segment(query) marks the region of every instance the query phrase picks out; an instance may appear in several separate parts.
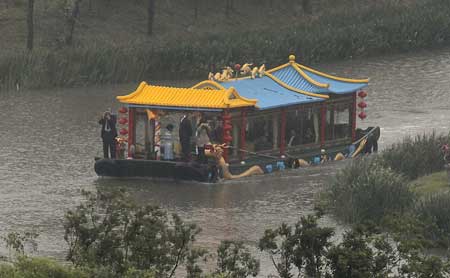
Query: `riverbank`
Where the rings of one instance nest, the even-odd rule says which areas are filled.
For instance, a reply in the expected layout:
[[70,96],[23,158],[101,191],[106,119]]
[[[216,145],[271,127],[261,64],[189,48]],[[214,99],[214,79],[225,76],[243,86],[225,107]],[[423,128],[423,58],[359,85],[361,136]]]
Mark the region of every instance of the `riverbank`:
[[348,5],[348,9],[328,9],[302,20],[293,20],[281,26],[265,24],[259,29],[248,30],[240,27],[238,32],[225,32],[221,35],[205,33],[192,39],[167,39],[164,44],[149,43],[138,38],[121,44],[102,43],[98,41],[67,47],[40,47],[31,52],[12,50],[3,51],[0,55],[0,89],[84,86],[94,84],[137,82],[144,80],[167,79],[206,78],[209,71],[219,70],[222,66],[246,62],[265,63],[269,66],[282,63],[289,53],[295,53],[302,63],[310,64],[337,59],[347,59],[393,52],[401,52],[450,45],[450,2],[440,0],[428,0],[426,1],[410,1],[395,4],[390,1],[362,6],[349,5],[344,3],[341,7]]
[[[443,171],[445,164],[441,147],[450,141],[449,135],[438,135],[433,133],[417,136],[413,138],[407,137],[401,142],[396,143],[379,154],[354,161],[338,172],[333,180],[324,190],[320,196],[320,208],[330,211],[334,216],[355,226],[361,225],[366,226],[371,230],[382,231],[394,236],[416,241],[424,248],[437,247],[442,247],[446,249],[450,246],[450,198],[447,172]],[[404,231],[409,226],[410,230]]]
[[411,182],[411,186],[413,191],[418,194],[422,196],[433,194],[444,194],[450,192],[449,180],[448,176],[447,171],[441,171],[425,176],[419,178]]

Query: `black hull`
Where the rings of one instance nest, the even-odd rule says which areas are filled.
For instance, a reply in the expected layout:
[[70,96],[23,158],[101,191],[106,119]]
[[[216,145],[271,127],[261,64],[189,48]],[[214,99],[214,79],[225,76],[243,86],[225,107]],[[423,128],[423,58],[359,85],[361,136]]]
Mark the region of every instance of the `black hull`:
[[214,182],[217,178],[217,171],[214,165],[202,164],[194,162],[179,162],[167,161],[145,160],[136,160],[132,159],[128,160],[114,159],[99,159],[95,161],[94,169],[98,176],[119,177],[143,177],[166,178],[184,180],[191,180],[203,182]]

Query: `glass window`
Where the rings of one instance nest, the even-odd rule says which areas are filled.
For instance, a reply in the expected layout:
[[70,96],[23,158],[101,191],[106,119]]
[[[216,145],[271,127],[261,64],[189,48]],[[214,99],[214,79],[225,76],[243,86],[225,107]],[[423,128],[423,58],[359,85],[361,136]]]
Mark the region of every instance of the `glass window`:
[[267,115],[253,116],[249,116],[247,120],[246,129],[246,149],[250,151],[257,151],[270,150],[274,148],[274,134],[273,129],[274,119],[273,121],[274,114],[265,114]]
[[286,114],[286,146],[288,148],[303,144],[309,144],[318,142],[319,138],[319,110],[317,107],[307,106],[303,106],[293,110],[288,110]]
[[351,114],[350,104],[346,103],[334,103],[327,106],[326,125],[326,140],[333,140],[347,138],[351,137],[351,126],[350,122]]
[[350,106],[351,105],[343,103],[345,104],[341,104],[337,105],[335,112],[336,113],[335,118],[335,139],[346,138],[350,138],[351,136],[351,126],[350,122],[351,116],[351,111]]

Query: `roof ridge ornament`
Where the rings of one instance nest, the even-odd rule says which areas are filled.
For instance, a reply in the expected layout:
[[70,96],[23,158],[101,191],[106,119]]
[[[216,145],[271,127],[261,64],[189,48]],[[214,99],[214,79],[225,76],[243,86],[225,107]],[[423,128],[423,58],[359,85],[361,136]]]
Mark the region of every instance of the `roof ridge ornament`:
[[296,56],[292,54],[290,55],[289,56],[289,63],[292,63],[290,64],[295,63],[296,63],[295,59],[296,61]]

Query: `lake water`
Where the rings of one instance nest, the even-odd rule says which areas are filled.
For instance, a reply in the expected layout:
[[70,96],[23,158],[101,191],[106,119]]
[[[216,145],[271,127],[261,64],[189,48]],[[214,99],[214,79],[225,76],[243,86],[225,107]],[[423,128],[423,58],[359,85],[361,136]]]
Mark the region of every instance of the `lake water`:
[[[74,207],[82,200],[81,189],[92,190],[126,187],[139,202],[159,205],[171,212],[177,212],[183,219],[197,223],[203,229],[198,239],[198,245],[214,250],[221,240],[237,238],[254,247],[266,228],[274,228],[283,222],[294,223],[303,215],[312,212],[314,195],[342,164],[330,164],[326,166],[292,171],[282,176],[271,175],[215,184],[202,184],[189,182],[173,183],[139,179],[120,180],[98,178],[93,170],[94,156],[101,155],[101,143],[98,119],[106,107],[119,108],[114,96],[128,93],[134,90],[137,84],[116,86],[4,93],[0,95],[1,126],[0,141],[0,234],[4,235],[10,231],[21,231],[33,229],[39,232],[39,254],[63,259],[65,255],[66,245],[63,239],[63,218],[65,211]],[[358,78],[370,77],[367,119],[358,123],[358,127],[381,125],[381,147],[391,144],[406,136],[433,131],[448,132],[450,127],[450,50],[441,50],[341,62],[312,66],[322,71],[342,76]],[[255,252],[263,261],[262,274],[274,273],[273,269],[265,257]],[[326,216],[320,224],[336,227],[339,232],[345,228]],[[162,82],[162,84],[191,85],[196,81],[180,82]]]

